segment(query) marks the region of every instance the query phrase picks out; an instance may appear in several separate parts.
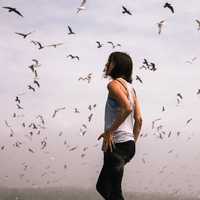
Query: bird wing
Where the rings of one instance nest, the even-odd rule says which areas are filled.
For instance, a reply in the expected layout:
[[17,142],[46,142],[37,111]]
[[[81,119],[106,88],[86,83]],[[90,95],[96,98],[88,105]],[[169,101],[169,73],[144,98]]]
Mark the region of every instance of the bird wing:
[[83,0],[81,3],[80,7],[83,7],[85,5],[86,1],[87,0]]
[[24,37],[25,35],[25,34],[17,32],[14,33]]
[[69,32],[73,33],[72,32],[72,30],[70,26],[68,25]]
[[13,8],[13,12],[14,12],[22,17],[24,16],[18,11],[19,10],[14,9]]

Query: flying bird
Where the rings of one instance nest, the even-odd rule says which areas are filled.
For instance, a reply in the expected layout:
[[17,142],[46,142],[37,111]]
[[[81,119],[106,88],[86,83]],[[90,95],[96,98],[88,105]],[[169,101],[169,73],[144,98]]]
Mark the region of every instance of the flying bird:
[[57,112],[61,111],[62,110],[66,109],[66,107],[63,107],[55,109],[53,114],[52,117],[53,118],[56,116]]
[[30,85],[28,85],[28,89],[33,90],[33,92],[35,92],[35,88]]
[[158,34],[161,34],[162,28],[165,21],[166,20],[161,20],[161,21],[157,23],[158,27]]
[[186,123],[187,124],[189,124],[192,120],[192,118],[191,118],[187,120]]
[[183,99],[183,97],[181,93],[177,93],[177,96],[181,99]]
[[23,33],[15,32],[15,34],[22,36],[24,39],[29,35],[33,32],[29,32],[25,34],[26,33]]
[[36,80],[34,80],[34,84],[36,84],[39,88],[40,86],[40,85],[38,81]]
[[74,56],[71,54],[70,54],[66,57],[71,57],[69,58],[74,59],[77,58],[75,59],[80,60],[79,56]]
[[71,27],[68,25],[68,29],[69,31],[68,35],[73,34],[75,34],[75,32],[73,32]]
[[47,47],[52,47],[56,48],[58,46],[62,45],[64,43],[57,43],[55,44],[47,45]]
[[193,57],[191,60],[187,60],[186,63],[191,64],[197,59],[197,57]]
[[198,89],[196,94],[199,95],[200,93],[200,89]]
[[93,114],[92,112],[88,117],[88,121],[90,122],[92,118]]
[[198,25],[198,29],[196,30],[200,31],[200,20],[196,19],[195,21],[196,21]]
[[100,48],[104,45],[98,41],[95,42],[98,44],[97,48]]
[[15,101],[19,103],[20,105],[20,100],[18,96],[16,96]]
[[8,9],[8,12],[13,12],[22,17],[24,17],[17,9],[12,7],[7,6],[2,8]]
[[142,79],[137,75],[136,76],[136,80],[137,80],[141,83],[143,83]]
[[163,7],[165,8],[169,8],[172,13],[174,14],[174,9],[172,5],[170,3],[166,2]]
[[83,10],[85,10],[85,6],[86,0],[82,0],[81,4],[77,9],[77,13],[78,13]]
[[123,8],[122,13],[125,14],[132,15],[132,13],[124,6],[122,6],[122,10]]
[[22,107],[18,104],[16,104],[18,109],[23,109],[23,107]]
[[107,43],[112,45],[112,48],[114,48],[118,46],[121,47],[121,44],[117,43],[116,46],[112,41],[108,41]]

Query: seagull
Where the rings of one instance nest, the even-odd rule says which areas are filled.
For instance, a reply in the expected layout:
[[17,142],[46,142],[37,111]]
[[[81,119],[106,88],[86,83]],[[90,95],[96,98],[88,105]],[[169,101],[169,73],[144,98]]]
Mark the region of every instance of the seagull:
[[18,109],[23,109],[23,107],[22,107],[18,104],[16,104]]
[[157,68],[155,67],[155,63],[153,63],[151,62],[149,66],[153,67],[149,70],[156,71]]
[[71,57],[71,59],[75,59],[76,58],[78,60],[80,60],[79,56],[74,56],[71,54],[70,54],[66,57]]
[[70,26],[68,25],[69,32],[68,35],[73,34],[75,34],[72,30]]
[[137,74],[136,76],[136,81],[137,79],[140,83],[144,83],[143,82],[139,76]]
[[196,21],[198,25],[198,29],[196,30],[200,31],[200,20],[196,19],[195,21]]
[[40,50],[44,48],[46,46],[43,46],[40,42],[36,41],[37,45],[39,45],[39,48],[38,49]]
[[104,45],[102,44],[98,41],[95,42],[98,44],[97,48],[100,48]]
[[56,113],[62,110],[66,109],[66,107],[63,107],[55,109],[53,114],[52,117],[53,119],[55,117]]
[[148,63],[147,59],[144,58],[143,64],[147,66],[148,67],[149,67],[149,63]]
[[13,12],[17,14],[22,17],[24,17],[17,9],[12,7],[7,6],[2,8],[8,9],[8,12]]
[[42,115],[39,115],[35,118],[40,118],[41,121],[44,126],[45,122],[44,119]]
[[158,24],[157,22],[158,28],[158,34],[161,34],[163,23],[164,25],[165,20],[161,20]]
[[162,109],[163,113],[165,111],[165,107],[163,105]]
[[168,3],[164,3],[166,4],[162,7],[167,8],[169,8],[170,9],[172,13],[174,13],[174,9],[172,5],[171,4],[167,2]]
[[12,127],[8,124],[7,120],[4,120],[5,123],[8,128]]
[[192,120],[192,118],[191,118],[187,120],[186,124],[189,124]]
[[30,147],[28,150],[29,152],[34,153],[34,152]]
[[64,43],[57,43],[55,44],[47,45],[47,47],[52,47],[56,48],[58,46],[62,45]]
[[85,7],[84,6],[86,2],[86,0],[82,0],[81,5],[77,8],[77,12],[78,14],[81,10],[85,10]]
[[112,45],[112,48],[114,48],[118,46],[121,47],[121,43],[120,45],[119,43],[115,45],[112,41],[108,41],[107,43]]
[[40,85],[38,81],[36,80],[34,80],[34,82],[39,88],[40,86]]
[[80,111],[76,108],[74,108],[74,112],[76,113],[80,113]]
[[200,93],[200,89],[198,89],[196,94],[199,95]]
[[38,60],[37,59],[33,59],[31,60],[36,63],[35,64],[34,66],[35,66],[39,67],[40,65]]
[[20,100],[18,96],[16,96],[15,101],[19,103],[20,105]]
[[25,34],[23,33],[15,32],[15,34],[22,36],[24,39],[29,35],[33,32],[29,32]]
[[132,15],[132,13],[124,6],[122,6],[123,11],[121,12],[124,14]]
[[182,97],[181,93],[177,93],[177,96],[181,99],[183,99],[183,95]]
[[91,113],[88,117],[88,121],[90,122],[93,115],[93,113]]
[[35,88],[30,85],[28,85],[28,89],[33,90],[35,93]]
[[187,60],[186,63],[191,64],[197,59],[197,57],[193,57],[190,62],[190,60]]

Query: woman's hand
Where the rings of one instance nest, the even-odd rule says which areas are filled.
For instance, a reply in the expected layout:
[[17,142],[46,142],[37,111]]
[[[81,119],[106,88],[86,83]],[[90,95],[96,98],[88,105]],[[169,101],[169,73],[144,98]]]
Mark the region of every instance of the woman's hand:
[[101,134],[98,138],[99,141],[102,137],[103,139],[103,151],[105,151],[105,153],[108,149],[109,147],[111,152],[112,152],[114,146],[113,137],[113,133],[111,131],[107,130],[107,131]]

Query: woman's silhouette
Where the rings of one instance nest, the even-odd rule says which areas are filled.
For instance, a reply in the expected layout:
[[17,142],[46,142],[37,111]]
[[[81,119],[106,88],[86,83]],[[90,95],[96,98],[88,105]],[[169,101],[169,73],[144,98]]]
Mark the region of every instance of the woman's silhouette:
[[98,179],[96,186],[97,191],[101,194],[104,199],[109,200],[122,200],[124,199],[121,187],[121,185],[124,169],[125,164],[130,161],[133,157],[135,153],[135,144],[138,138],[141,129],[142,123],[142,119],[141,112],[137,96],[135,91],[131,84],[132,82],[132,61],[131,57],[127,54],[122,52],[114,52],[110,54],[109,58],[104,70],[106,78],[108,75],[111,79],[107,86],[108,90],[109,91],[105,108],[105,122],[104,133],[99,136],[97,140],[103,138],[103,142],[102,149],[104,153],[104,161],[103,166]]

